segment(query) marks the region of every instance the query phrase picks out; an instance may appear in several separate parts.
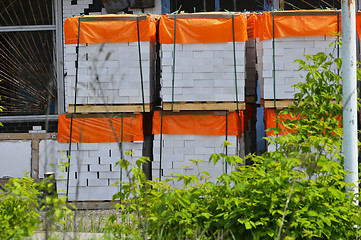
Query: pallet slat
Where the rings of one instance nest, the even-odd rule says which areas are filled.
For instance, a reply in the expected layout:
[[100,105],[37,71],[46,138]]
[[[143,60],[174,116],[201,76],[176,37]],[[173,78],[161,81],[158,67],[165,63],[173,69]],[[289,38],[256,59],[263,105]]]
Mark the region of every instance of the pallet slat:
[[[175,102],[177,103],[173,103],[173,110],[172,107],[172,103],[163,103],[163,110],[168,111],[173,111],[171,110],[178,112],[178,111],[191,110],[225,110],[232,111],[232,112],[237,110],[237,103],[233,102]],[[239,102],[238,105],[238,110],[245,110],[246,104],[243,102]]]
[[[131,112],[135,113],[134,112],[138,113],[143,112],[143,105],[77,105],[76,108],[76,113],[112,113]],[[150,112],[151,110],[151,105],[149,104],[145,104],[145,112]],[[74,113],[74,105],[69,105],[68,112],[69,113]]]

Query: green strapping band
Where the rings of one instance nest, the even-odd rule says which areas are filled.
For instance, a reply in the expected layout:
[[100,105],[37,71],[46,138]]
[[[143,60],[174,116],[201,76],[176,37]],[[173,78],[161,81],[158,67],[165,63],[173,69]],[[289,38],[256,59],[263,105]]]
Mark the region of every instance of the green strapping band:
[[80,35],[80,23],[81,21],[79,16],[78,21],[78,32],[77,41],[76,52],[77,56],[76,65],[75,85],[74,104],[74,113],[71,114],[70,132],[69,137],[69,144],[68,157],[67,155],[68,160],[67,173],[66,192],[66,200],[68,203],[69,187],[70,167],[71,151],[73,126],[73,115],[76,114],[77,98],[77,93],[78,77],[79,67],[78,69],[79,61],[79,55]]
[[137,16],[137,29],[138,45],[138,50],[139,60],[140,70],[141,84],[142,98],[143,108],[143,112],[145,112],[145,108],[144,91],[144,86],[143,77],[142,64],[141,51],[140,40],[139,23],[139,19]]
[[[123,137],[124,133],[123,135],[124,118],[124,113],[121,113],[121,137],[120,148],[120,152],[121,160],[125,160],[122,158],[124,157],[123,154]],[[122,183],[122,168],[120,168],[120,190],[122,186],[121,181]],[[119,200],[121,204],[122,199],[120,198]]]
[[[225,140],[228,141],[228,111],[226,111],[226,133]],[[225,148],[225,153],[228,157],[228,145],[226,145]],[[227,160],[225,163],[225,173],[229,172],[226,170],[228,170],[227,167]]]
[[[275,51],[275,21],[274,16],[275,18],[274,10],[272,11],[273,27],[273,37],[272,41],[273,55],[273,85],[274,103],[274,108],[276,112],[276,128],[278,128],[278,111],[276,107],[276,73],[276,69]],[[276,149],[278,149],[278,145],[276,142]],[[278,135],[279,134],[275,135],[278,136]]]
[[174,88],[175,72],[175,57],[176,41],[176,23],[177,11],[174,16],[174,35],[173,52],[173,58],[172,75],[172,103],[171,110],[173,110],[174,100]]
[[233,43],[233,51],[234,63],[234,67],[235,83],[236,100],[236,103],[237,111],[239,110],[238,97],[238,92],[237,75],[236,58],[236,54],[235,39],[234,22],[234,16],[232,13],[232,27]]
[[162,135],[163,127],[163,113],[162,109],[160,113],[161,115],[161,122],[160,137],[160,157],[159,161],[160,159],[159,174],[159,181],[161,181],[162,173],[162,169],[161,166],[162,168],[161,162],[162,164],[162,139],[163,133]]

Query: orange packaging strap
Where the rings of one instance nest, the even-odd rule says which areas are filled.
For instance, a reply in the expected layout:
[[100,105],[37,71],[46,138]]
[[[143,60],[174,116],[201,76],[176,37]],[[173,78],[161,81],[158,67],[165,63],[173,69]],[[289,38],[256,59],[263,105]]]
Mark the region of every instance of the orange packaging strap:
[[[206,43],[229,42],[233,42],[232,18],[181,18],[178,14],[176,20],[176,43],[188,44],[197,43]],[[170,18],[169,15],[162,15],[159,24],[159,41],[163,44],[174,44],[174,18]],[[247,41],[247,20],[245,14],[239,14],[234,17],[234,24],[235,42],[242,42]]]
[[226,128],[227,130],[227,135],[235,135],[240,137],[243,132],[243,128],[244,120],[243,113],[241,110],[239,113],[233,112],[229,113],[227,121],[226,119],[226,115],[179,115],[163,115],[163,127],[161,133],[161,115],[160,111],[155,111],[153,117],[153,134],[164,134],[187,135],[226,135]]
[[[296,15],[279,16],[275,15],[274,17],[275,33],[275,38],[289,37],[296,36],[311,36],[320,35],[337,36],[337,30],[341,31],[341,13],[339,16],[339,23],[337,22],[338,18],[336,14],[332,15],[312,15],[314,14],[306,15],[298,15],[297,12],[299,11],[294,11]],[[273,18],[271,12],[266,12],[257,16],[257,26],[255,30],[255,34],[259,39],[261,41],[273,38]],[[331,10],[323,10],[326,11],[333,11]]]
[[[75,143],[91,143],[114,142],[121,142],[122,124],[122,119],[120,116],[111,118],[107,117],[101,118],[73,118],[72,135],[71,141]],[[141,114],[137,114],[131,117],[123,117],[123,142],[138,141],[143,141],[143,118]],[[63,114],[59,115],[58,130],[58,142],[68,143],[70,140],[70,132],[71,118],[66,116],[67,115]]]
[[[70,17],[65,20],[64,25],[65,44],[77,44],[78,38],[78,30],[79,18],[80,20],[80,31],[79,42],[80,44],[93,43],[103,43],[126,42],[138,42],[137,27],[137,21],[135,17],[134,20],[110,20],[108,19],[120,17],[117,15],[91,15],[93,16],[79,17]],[[156,37],[156,23],[149,16],[144,20],[139,20],[139,37],[140,41],[155,41]],[[92,21],[85,21],[91,17]]]

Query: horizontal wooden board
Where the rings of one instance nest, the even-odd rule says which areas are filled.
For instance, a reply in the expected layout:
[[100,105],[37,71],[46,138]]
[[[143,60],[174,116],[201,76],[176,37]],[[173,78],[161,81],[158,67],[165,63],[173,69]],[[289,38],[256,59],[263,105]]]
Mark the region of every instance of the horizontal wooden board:
[[[130,112],[135,113],[146,112],[150,112],[151,110],[151,105],[149,104],[144,104],[145,111],[143,111],[143,106],[144,105],[140,104],[138,105],[77,105],[76,108],[76,113],[115,113]],[[74,113],[74,105],[69,105],[68,112],[69,113]]]
[[[172,103],[167,102],[169,103],[163,103],[163,110],[168,111],[174,111],[179,112],[177,111],[192,110],[227,110],[232,112],[237,110],[237,103],[233,102],[177,102],[173,103],[173,109],[172,107]],[[238,110],[245,110],[246,105],[245,102],[239,102],[238,105]]]
[[[206,12],[208,13],[181,13],[176,15],[176,18],[182,19],[195,18],[206,18],[210,19],[221,18],[232,18],[232,14],[228,13],[210,12]],[[168,18],[173,19],[175,18],[175,14],[170,14],[169,13]],[[238,14],[233,14],[234,17],[238,16]]]
[[[290,105],[293,104],[293,99],[275,100],[277,101],[271,100],[267,100],[261,99],[261,106],[265,107],[266,108],[272,108],[281,109],[286,108]],[[337,103],[335,101],[331,101],[332,105],[333,104]],[[340,104],[342,105],[342,101]]]
[[37,139],[41,140],[46,139],[57,139],[57,133],[1,133],[0,136],[0,140],[28,140]]
[[110,16],[99,16],[89,17],[79,17],[80,21],[84,21],[82,22],[89,21],[136,21],[138,17],[139,20],[146,20],[148,16],[144,15],[139,16],[135,15],[122,15],[114,16],[116,15],[112,15]]
[[306,16],[323,15],[337,15],[337,14],[341,15],[341,13],[340,11],[324,10],[303,10],[299,11],[275,11],[270,13],[275,15],[273,16]]

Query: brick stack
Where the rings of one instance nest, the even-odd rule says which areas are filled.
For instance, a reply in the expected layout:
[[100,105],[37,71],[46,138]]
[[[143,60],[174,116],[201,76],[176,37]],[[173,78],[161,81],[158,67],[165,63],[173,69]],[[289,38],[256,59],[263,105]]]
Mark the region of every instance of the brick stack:
[[[175,49],[175,66],[174,89],[174,102],[202,101],[235,101],[236,99],[233,48],[233,42],[225,43],[207,43],[185,44],[176,44]],[[161,84],[161,97],[164,102],[172,102],[172,82],[173,54],[174,44],[161,44],[161,65],[162,69]],[[238,85],[238,101],[245,101],[245,42],[236,42],[235,52],[237,64],[236,68]]]
[[[303,36],[299,37],[292,37],[278,38],[274,39],[275,43],[275,46],[273,50],[273,41],[272,39],[257,42],[257,70],[259,75],[261,91],[261,98],[266,99],[274,99],[273,84],[274,86],[273,71],[273,56],[275,63],[275,77],[276,99],[293,99],[294,95],[297,91],[293,86],[294,84],[305,81],[306,71],[297,71],[299,67],[298,63],[293,61],[300,59],[305,60],[304,53],[312,55],[322,52],[327,54],[334,53],[335,57],[337,50],[329,45],[335,41],[335,37],[327,36]],[[276,53],[273,55],[273,51]]]
[[[119,166],[116,166],[116,162],[120,160],[120,148],[119,143],[73,143],[72,145],[69,184],[69,201],[97,201],[112,200],[112,196],[119,191],[119,186],[114,186],[120,179],[120,170]],[[124,155],[123,158],[131,162],[134,160],[139,159],[142,155],[142,141],[137,142],[123,142],[123,152],[131,151],[133,155]],[[58,193],[60,196],[65,195],[65,192],[61,191],[66,189],[67,172],[63,172],[58,169],[56,174]],[[69,145],[66,143],[58,143],[58,163],[60,166],[62,162],[67,162],[66,156],[63,155],[69,151]],[[122,181],[127,182],[128,180],[124,169],[122,172]]]
[[[77,104],[142,104],[142,90],[140,72],[140,65],[138,53],[138,42],[121,42],[119,43],[87,44],[80,45],[79,50],[78,91],[77,89]],[[154,71],[155,43],[151,42],[141,42],[141,51],[143,78],[144,102],[148,104],[152,102],[155,75]],[[65,90],[66,108],[70,104],[74,104],[76,70],[75,66],[76,58],[76,44],[70,44],[65,46],[64,68],[67,74],[65,81],[66,92]]]
[[[162,164],[161,162],[162,179],[171,177],[174,174],[197,175],[201,171],[207,171],[211,176],[210,181],[215,181],[215,178],[225,172],[225,163],[221,160],[215,165],[209,162],[210,155],[214,153],[225,153],[224,141],[226,136],[198,135],[186,135],[164,134],[162,137]],[[160,165],[160,153],[161,149],[160,142],[160,135],[156,134],[154,137],[154,146],[153,177],[159,177]],[[243,143],[242,139],[238,139],[237,136],[227,136],[227,140],[233,145],[227,147],[227,151],[228,155],[242,155],[241,152],[243,148]],[[197,160],[195,159],[204,161],[199,164],[199,169],[189,160]],[[228,173],[235,167],[229,166],[228,165]],[[176,186],[180,186],[180,184],[175,182]]]
[[[155,24],[149,16],[140,16],[137,25],[137,16],[127,15],[118,15],[109,20],[104,16],[81,17],[81,22],[78,54],[76,50],[78,34],[78,18],[68,18],[65,24],[65,47],[64,66],[66,74],[65,81],[65,99],[66,111],[72,112],[71,105],[75,104],[75,93],[76,67],[78,65],[78,83],[76,99],[77,109],[76,113],[89,113],[86,109],[89,105],[97,109],[90,112],[100,114],[96,116],[88,115],[73,119],[81,121],[72,127],[76,135],[72,137],[72,149],[71,154],[69,200],[74,201],[98,201],[111,200],[113,195],[120,190],[114,184],[118,181],[129,181],[124,171],[120,180],[120,167],[114,165],[121,159],[120,144],[123,121],[120,125],[120,112],[127,112],[127,120],[141,116],[134,111],[143,103],[138,47],[140,43],[141,60],[143,77],[144,103],[149,105],[153,102],[155,78]],[[128,131],[128,135],[123,140],[123,160],[138,160],[143,154],[143,135],[142,122],[124,121],[124,131]],[[58,151],[67,151],[69,146],[70,118],[61,116],[59,120],[59,144]],[[67,173],[57,173],[58,189],[65,189]],[[112,110],[119,106],[126,106],[128,110]],[[137,131],[137,138],[132,138],[132,132]],[[89,21],[95,22],[97,26],[87,25]],[[83,119],[91,121],[86,125],[82,124]],[[132,151],[132,156],[125,155],[126,151]],[[66,157],[60,157],[59,161],[67,161]],[[138,25],[140,42],[138,44]],[[101,115],[105,113],[112,116]],[[114,36],[120,36],[114,40]],[[108,118],[109,122],[103,120]],[[99,122],[95,121],[99,117]]]

